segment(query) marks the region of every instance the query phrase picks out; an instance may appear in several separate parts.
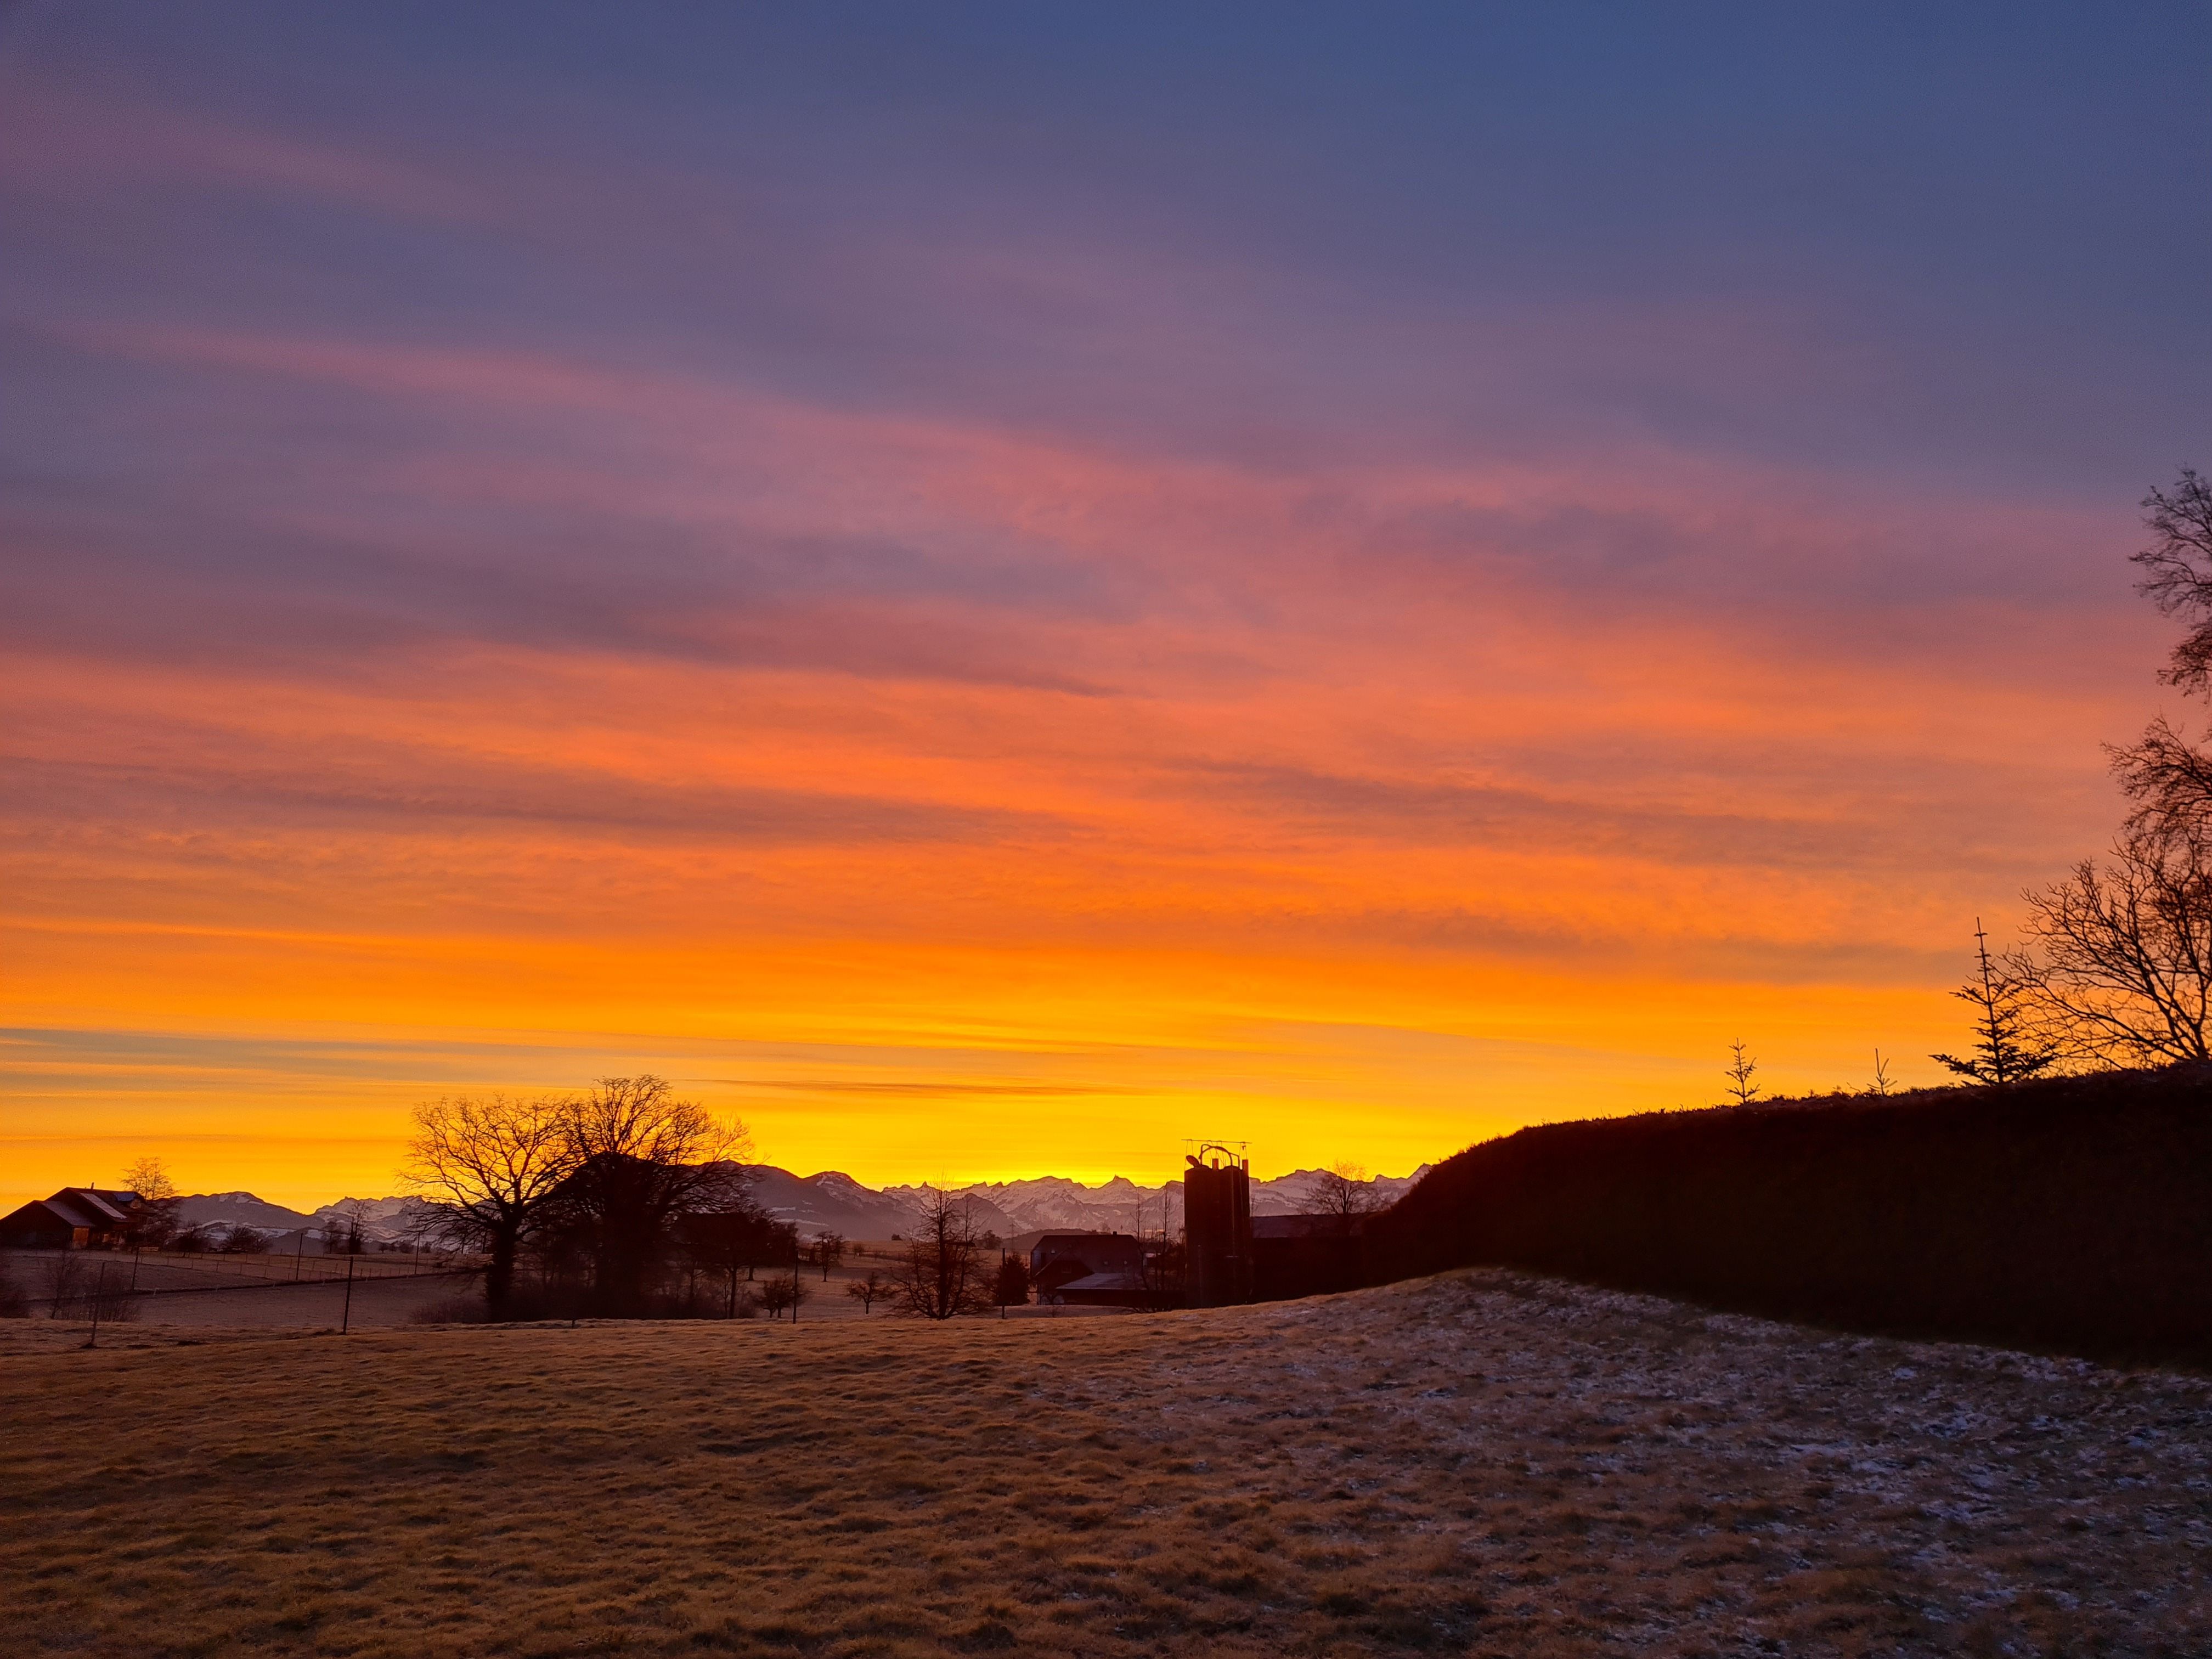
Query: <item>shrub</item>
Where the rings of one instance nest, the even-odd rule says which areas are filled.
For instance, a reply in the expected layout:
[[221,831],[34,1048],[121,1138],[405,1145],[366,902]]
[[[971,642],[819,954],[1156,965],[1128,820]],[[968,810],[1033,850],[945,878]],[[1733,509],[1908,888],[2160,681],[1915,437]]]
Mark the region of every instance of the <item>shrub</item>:
[[88,1294],[84,1297],[81,1317],[93,1317],[96,1310],[98,1320],[103,1323],[136,1322],[141,1315],[141,1300],[127,1290],[127,1279],[118,1278],[118,1281],[97,1295]]
[[485,1322],[488,1315],[482,1296],[464,1294],[448,1297],[414,1310],[407,1316],[407,1322],[418,1325]]
[[44,1259],[39,1291],[51,1318],[62,1318],[74,1305],[83,1291],[85,1278],[82,1260],[76,1251],[64,1249]]
[[787,1310],[793,1310],[808,1298],[809,1291],[805,1284],[795,1278],[778,1276],[758,1283],[756,1288],[759,1306],[766,1310],[772,1318],[779,1318]]
[[[131,1321],[138,1317],[138,1303],[129,1289],[129,1276],[123,1265],[93,1253],[64,1250],[43,1258],[35,1291],[15,1289],[19,1303],[13,1316],[27,1316],[36,1308],[42,1308],[49,1318],[82,1320],[96,1316],[103,1322]],[[0,1312],[7,1312],[5,1291],[0,1291]]]

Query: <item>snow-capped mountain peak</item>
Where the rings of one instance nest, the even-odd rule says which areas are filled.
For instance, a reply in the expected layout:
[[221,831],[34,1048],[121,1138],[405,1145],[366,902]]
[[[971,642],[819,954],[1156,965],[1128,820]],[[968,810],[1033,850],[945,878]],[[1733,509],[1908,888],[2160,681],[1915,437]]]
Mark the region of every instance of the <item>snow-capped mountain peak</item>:
[[[1041,1231],[1158,1231],[1182,1224],[1182,1184],[1179,1180],[1147,1187],[1119,1175],[1095,1185],[1062,1176],[946,1185],[942,1190],[968,1201],[974,1225],[1004,1238]],[[801,1176],[773,1165],[748,1165],[752,1199],[778,1219],[793,1224],[807,1237],[834,1231],[854,1239],[883,1239],[912,1231],[936,1185],[927,1182],[873,1188],[840,1170]],[[357,1219],[370,1238],[396,1240],[407,1236],[425,1200],[407,1195],[342,1199],[305,1214],[241,1192],[193,1195],[179,1201],[182,1221],[282,1230]],[[1314,1188],[1323,1171],[1308,1170],[1252,1184],[1252,1212],[1262,1215],[1298,1213],[1318,1207]],[[1393,1202],[1427,1171],[1426,1164],[1406,1177],[1378,1177],[1368,1184],[1382,1203]]]

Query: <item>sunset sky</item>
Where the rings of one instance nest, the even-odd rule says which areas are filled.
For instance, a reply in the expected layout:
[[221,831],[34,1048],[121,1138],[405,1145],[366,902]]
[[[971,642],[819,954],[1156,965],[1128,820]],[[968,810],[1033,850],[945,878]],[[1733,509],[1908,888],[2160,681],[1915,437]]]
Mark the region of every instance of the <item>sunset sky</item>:
[[554,1089],[646,1069],[749,1122],[765,1160],[881,1181],[1170,1172],[1187,1135],[1249,1138],[1261,1175],[1344,1157],[1394,1174],[1522,1122],[1714,1101],[1738,1036],[1776,1091],[1865,1085],[1878,1045],[1904,1082],[1937,1081],[1978,914],[2004,938],[2027,886],[2102,846],[2119,813],[2098,748],[2185,704],[2153,678],[2172,629],[2130,591],[2140,495],[2212,454],[2212,15],[2201,6],[147,6],[31,0],[0,13],[0,540],[7,571],[1,1203],[161,1155],[182,1183],[305,1202],[392,1189],[410,1103],[446,1091]]

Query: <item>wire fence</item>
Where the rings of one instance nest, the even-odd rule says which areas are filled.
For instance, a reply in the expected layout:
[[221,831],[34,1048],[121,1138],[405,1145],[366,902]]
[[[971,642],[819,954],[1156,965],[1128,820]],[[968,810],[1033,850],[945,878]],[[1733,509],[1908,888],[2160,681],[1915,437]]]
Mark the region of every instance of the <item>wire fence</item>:
[[389,1284],[395,1281],[473,1277],[483,1270],[477,1258],[422,1253],[394,1253],[348,1256],[215,1255],[173,1252],[15,1249],[0,1257],[12,1297],[49,1316],[127,1320],[152,1299],[256,1291],[278,1291],[307,1285]]

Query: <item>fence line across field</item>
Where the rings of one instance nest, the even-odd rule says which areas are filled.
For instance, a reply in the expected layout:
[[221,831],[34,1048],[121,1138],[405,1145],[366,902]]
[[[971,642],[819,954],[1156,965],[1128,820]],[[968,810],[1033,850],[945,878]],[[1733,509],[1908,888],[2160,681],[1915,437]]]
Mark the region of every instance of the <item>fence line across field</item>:
[[335,1273],[296,1280],[282,1279],[216,1285],[148,1288],[125,1293],[138,1297],[234,1293],[247,1291],[278,1291],[307,1286],[344,1286],[349,1282],[363,1286],[374,1283],[406,1282],[426,1279],[475,1277],[483,1272],[481,1267],[471,1266],[402,1273],[365,1274],[350,1282],[345,1275]]
[[[308,1282],[314,1279],[343,1279],[346,1272],[337,1264],[349,1261],[356,1262],[360,1277],[404,1277],[426,1270],[416,1265],[394,1263],[388,1255],[299,1257],[288,1253],[245,1255],[164,1253],[145,1256],[144,1260],[164,1267],[205,1273],[266,1278],[288,1282]],[[426,1255],[414,1257],[414,1264],[426,1259],[450,1263],[453,1257]],[[270,1268],[280,1262],[290,1270],[275,1273]]]
[[[405,1263],[393,1261],[391,1255],[328,1256],[305,1258],[286,1254],[238,1255],[167,1252],[129,1254],[134,1270],[145,1264],[171,1270],[282,1284],[343,1281],[348,1271],[338,1264],[348,1261],[356,1264],[353,1270],[360,1279],[407,1278],[453,1270],[456,1256],[414,1253]],[[84,1258],[90,1251],[16,1250],[9,1253],[32,1260],[48,1260],[65,1254]],[[102,1254],[95,1259],[118,1261],[125,1258],[125,1251]],[[434,1268],[420,1265],[425,1261],[444,1264]]]
[[[135,1253],[131,1259],[131,1276],[126,1285],[112,1282],[122,1264],[122,1253],[104,1253],[94,1261],[85,1261],[83,1252],[40,1250],[9,1253],[32,1261],[78,1261],[88,1270],[97,1268],[100,1297],[142,1303],[152,1298],[280,1290],[355,1283],[362,1285],[472,1277],[483,1272],[480,1263],[427,1267],[393,1263],[368,1257],[322,1258],[312,1272],[279,1276],[250,1270],[260,1261],[210,1260],[195,1255],[158,1255],[149,1259],[152,1266],[218,1282],[143,1286],[137,1283],[140,1270],[149,1260]],[[86,1302],[95,1291],[71,1287],[34,1300],[49,1303],[58,1310],[64,1304]],[[337,1268],[339,1259],[349,1264],[344,1273]]]

